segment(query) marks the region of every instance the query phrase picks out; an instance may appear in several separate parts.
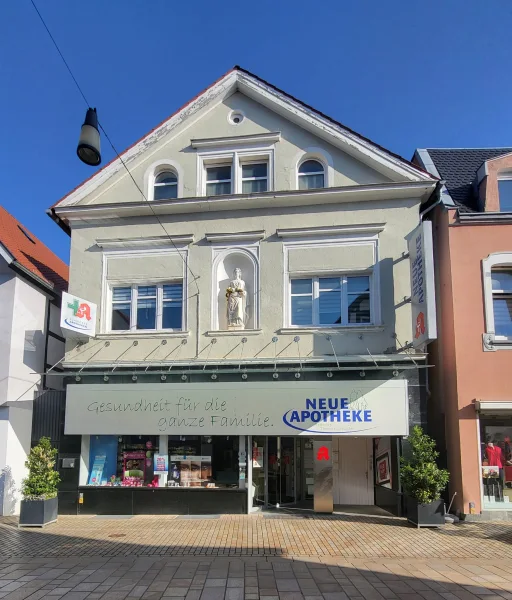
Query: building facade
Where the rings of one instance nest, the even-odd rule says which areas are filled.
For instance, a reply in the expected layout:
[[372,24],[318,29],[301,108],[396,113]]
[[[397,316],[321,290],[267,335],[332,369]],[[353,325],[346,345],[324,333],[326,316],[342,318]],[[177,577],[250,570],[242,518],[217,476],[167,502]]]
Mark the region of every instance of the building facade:
[[450,495],[456,494],[453,506],[460,514],[489,519],[510,518],[512,506],[512,455],[510,445],[512,433],[512,393],[509,372],[512,366],[512,231],[512,148],[491,149],[422,149],[416,151],[414,161],[445,182],[441,193],[422,207],[423,218],[433,221],[437,308],[438,338],[429,347],[430,376],[429,421],[441,448],[445,449],[445,459],[450,472]]
[[[406,240],[419,224],[419,208],[436,187],[437,178],[352,131],[245,70],[236,67],[123,153],[123,162],[114,160],[52,207],[50,214],[71,236],[70,294],[76,295],[72,316],[94,333],[85,338],[71,332],[64,363],[67,389],[65,435],[81,436],[81,450],[76,456],[75,487],[61,504],[63,512],[204,512],[245,512],[264,506],[313,504],[317,510],[332,510],[332,504],[378,504],[401,510],[397,464],[401,441],[411,424],[425,421],[424,374],[425,353],[408,351],[412,337],[410,268]],[[88,320],[83,315],[96,307],[96,316]]]
[[62,377],[42,374],[64,357],[64,341],[60,328],[60,301],[62,291],[67,288],[68,267],[19,222],[4,209],[0,208],[0,329],[0,501],[0,515],[18,514],[21,482],[26,473],[24,463],[31,446],[33,409],[35,400],[47,390],[63,388]]

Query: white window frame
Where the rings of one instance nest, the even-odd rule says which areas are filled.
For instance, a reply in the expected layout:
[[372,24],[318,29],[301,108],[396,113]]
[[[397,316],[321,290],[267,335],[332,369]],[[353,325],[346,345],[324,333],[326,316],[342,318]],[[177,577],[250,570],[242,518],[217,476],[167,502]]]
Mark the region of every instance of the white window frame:
[[[250,160],[246,161],[240,161],[241,190],[243,190],[243,183],[247,181],[260,181],[265,180],[267,183],[267,189],[264,191],[269,191],[269,164],[267,160]],[[243,167],[253,165],[259,165],[262,164],[266,164],[267,168],[267,173],[266,177],[243,177]],[[265,193],[263,192],[250,192],[253,193]]]
[[502,336],[496,335],[495,328],[493,299],[495,291],[492,288],[492,271],[501,268],[508,269],[512,269],[512,252],[492,253],[487,258],[482,260],[482,266],[485,312],[485,332],[483,335],[484,351],[492,351],[500,349],[512,349],[512,337]]
[[242,164],[252,164],[267,163],[267,192],[274,191],[274,151],[273,147],[264,146],[244,149],[232,148],[220,151],[203,152],[197,154],[198,166],[198,178],[197,187],[198,195],[207,196],[206,189],[207,184],[206,171],[207,167],[231,165],[231,195],[242,194]]
[[[185,331],[185,282],[181,279],[168,280],[156,282],[154,281],[139,281],[135,282],[113,281],[108,281],[107,322],[107,332],[112,334],[135,333],[142,334],[152,332],[181,332]],[[163,308],[163,285],[182,284],[182,325],[180,329],[162,328]],[[138,287],[156,286],[156,329],[137,329],[137,322]],[[130,328],[126,330],[112,330],[112,316],[114,304],[113,297],[113,289],[122,287],[131,288],[131,293]]]
[[[370,327],[374,325],[373,290],[372,274],[370,271],[356,272],[335,273],[329,274],[325,273],[312,275],[298,274],[290,275],[289,281],[288,306],[288,322],[287,327],[300,329],[309,327],[320,328],[347,327]],[[348,323],[348,279],[352,277],[360,277],[364,276],[369,278],[369,289],[370,321],[362,323]],[[327,278],[339,278],[341,282],[340,307],[341,311],[341,324],[321,324],[319,307],[320,287],[319,280]],[[292,294],[292,281],[298,279],[311,279],[313,283],[312,288],[313,323],[305,325],[292,324],[292,296],[308,295],[310,294]]]
[[[205,184],[204,195],[208,195],[206,190],[209,184],[224,183],[230,182],[230,190],[229,194],[221,194],[224,195],[231,195],[233,192],[233,177],[234,171],[232,162],[218,162],[220,163],[205,164],[204,168],[205,176]],[[214,180],[207,180],[207,171],[209,168],[226,167],[228,166],[231,168],[230,173],[230,179]]]
[[305,162],[309,160],[314,160],[320,163],[324,169],[324,189],[334,185],[334,180],[335,174],[333,158],[324,148],[311,146],[313,147],[304,148],[295,155],[293,163],[295,175],[290,184],[295,186],[294,189],[299,190],[299,167]]
[[[322,188],[306,188],[301,191],[305,191],[309,189],[322,189],[326,187],[327,175],[327,169],[325,164],[319,158],[313,157],[306,157],[300,161],[297,167],[297,189],[301,189],[300,186],[300,179],[305,178],[310,176],[314,176],[322,174],[324,180],[324,184]],[[322,166],[322,171],[318,171],[310,173],[300,173],[300,169],[303,164],[309,161],[314,161],[318,163]]]
[[[170,199],[167,201],[171,202],[183,197],[184,193],[184,173],[179,163],[175,161],[166,159],[153,162],[146,171],[144,177],[144,187],[147,191],[147,197],[149,201],[154,201],[154,190],[156,177],[161,173],[167,171],[173,171],[177,177],[177,199]],[[163,203],[165,200],[161,200]]]
[[[174,187],[176,190],[176,196],[172,198],[164,199],[162,200],[174,200],[178,198],[178,188],[179,178],[177,174],[174,169],[169,168],[163,169],[159,172],[155,174],[154,178],[153,189],[153,199],[155,195],[154,190],[155,187],[162,187],[167,188]],[[166,183],[162,182],[162,183],[157,182],[158,177],[165,173],[172,173],[176,178],[176,183]]]

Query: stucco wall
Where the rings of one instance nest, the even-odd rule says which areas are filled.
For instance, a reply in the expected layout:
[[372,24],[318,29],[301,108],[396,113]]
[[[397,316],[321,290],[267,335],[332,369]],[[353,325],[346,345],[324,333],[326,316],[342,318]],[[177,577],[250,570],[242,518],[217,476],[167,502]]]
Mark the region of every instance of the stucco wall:
[[[243,210],[219,213],[183,215],[162,218],[169,233],[194,234],[194,241],[189,247],[189,264],[199,287],[199,317],[198,321],[196,284],[189,280],[188,295],[189,344],[180,352],[180,359],[204,357],[211,338],[205,336],[205,332],[212,329],[212,280],[213,244],[206,242],[205,233],[236,232],[264,230],[266,235],[259,245],[260,277],[261,333],[249,336],[243,356],[274,357],[274,347],[269,343],[273,335],[283,327],[284,267],[283,240],[276,235],[276,229],[374,223],[384,223],[384,229],[378,236],[382,331],[362,332],[343,331],[343,335],[332,337],[338,354],[355,354],[380,353],[396,343],[392,335],[396,331],[400,344],[410,340],[412,335],[410,305],[402,301],[410,295],[409,261],[403,255],[407,249],[405,238],[418,224],[418,202],[413,200],[370,202],[268,210]],[[162,236],[162,228],[151,218],[117,220],[113,225],[80,226],[72,231],[70,292],[102,306],[102,273],[103,251],[96,245],[96,239]],[[333,352],[324,334],[301,333],[300,356],[318,356]],[[114,361],[132,341],[111,336],[111,345],[103,349],[94,360]],[[128,351],[123,360],[141,360],[156,346],[156,340],[137,334],[139,345]],[[221,337],[210,353],[210,359],[224,358],[239,341],[239,337]],[[291,340],[295,334],[291,332],[280,335],[277,351],[283,357],[298,357],[299,349]],[[88,359],[99,347],[96,339],[75,353],[68,344],[67,361]],[[162,358],[181,343],[181,339],[170,340],[168,345],[152,354],[152,359]],[[332,252],[336,256],[336,249],[325,248],[325,262],[329,265]],[[98,332],[102,329],[101,310],[98,317]],[[337,268],[342,272],[346,265],[340,263]]]
[[[485,331],[484,300],[482,281],[482,260],[491,253],[512,251],[510,226],[504,225],[453,225],[456,211],[444,212],[439,222],[443,243],[437,248],[444,266],[438,274],[442,280],[441,296],[438,300],[442,316],[439,323],[439,343],[444,347],[436,365],[439,386],[438,393],[443,396],[446,410],[446,436],[451,477],[451,492],[458,492],[454,506],[465,513],[469,513],[469,502],[474,502],[476,511],[481,510],[480,473],[481,464],[478,443],[476,410],[474,405],[476,400],[511,400],[510,371],[512,364],[512,353],[508,350],[483,352],[482,335]],[[451,273],[451,283],[446,279]]]
[[[130,172],[147,197],[148,191],[145,176],[148,169],[153,163],[163,160],[170,159],[179,165],[183,172],[183,197],[192,197],[203,194],[197,190],[198,175],[197,170],[197,151],[191,147],[191,139],[242,136],[281,131],[281,140],[275,144],[275,190],[297,189],[296,170],[296,163],[305,150],[311,148],[321,149],[332,160],[333,176],[330,186],[340,186],[390,181],[385,176],[357,161],[352,157],[294,124],[286,120],[240,93],[236,93],[204,114],[184,124],[152,145],[138,158],[129,163]],[[139,201],[143,199],[126,171],[122,170],[100,186],[88,197],[81,201],[81,204],[109,203]],[[245,119],[238,125],[231,125],[228,120],[229,113],[235,109],[245,112]]]

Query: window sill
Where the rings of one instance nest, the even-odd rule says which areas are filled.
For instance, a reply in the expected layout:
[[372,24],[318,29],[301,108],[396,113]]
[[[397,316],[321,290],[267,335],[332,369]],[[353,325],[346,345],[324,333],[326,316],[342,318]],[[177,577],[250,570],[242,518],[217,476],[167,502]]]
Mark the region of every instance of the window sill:
[[95,338],[109,340],[117,338],[124,339],[145,339],[184,338],[189,337],[190,333],[189,331],[142,331],[138,332],[113,332],[98,334]]
[[337,333],[378,333],[384,331],[385,326],[369,325],[367,326],[349,326],[327,327],[320,327],[316,326],[306,327],[286,327],[279,329],[277,333],[282,335],[291,334],[326,333],[324,334]]
[[507,350],[512,350],[512,337],[497,336],[493,333],[483,333],[483,348],[484,352],[488,351]]
[[250,336],[259,335],[263,332],[261,329],[247,329],[243,330],[212,330],[206,331],[205,335],[209,337],[237,336]]

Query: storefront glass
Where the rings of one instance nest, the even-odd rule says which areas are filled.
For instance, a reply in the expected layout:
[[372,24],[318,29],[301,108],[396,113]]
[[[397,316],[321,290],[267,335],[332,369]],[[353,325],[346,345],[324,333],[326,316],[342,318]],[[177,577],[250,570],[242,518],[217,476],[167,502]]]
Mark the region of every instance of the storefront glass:
[[498,508],[503,509],[512,509],[512,417],[507,419],[486,416],[480,418],[481,452],[481,470],[483,494],[483,504],[486,509]]
[[118,436],[103,435],[90,437],[89,475],[88,486],[129,487],[175,487],[238,488],[240,475],[239,464],[239,436],[167,436],[167,453],[161,454],[159,447],[160,438],[156,436]]

